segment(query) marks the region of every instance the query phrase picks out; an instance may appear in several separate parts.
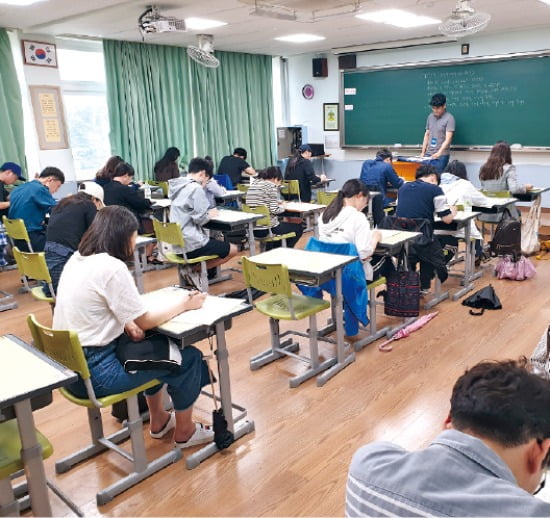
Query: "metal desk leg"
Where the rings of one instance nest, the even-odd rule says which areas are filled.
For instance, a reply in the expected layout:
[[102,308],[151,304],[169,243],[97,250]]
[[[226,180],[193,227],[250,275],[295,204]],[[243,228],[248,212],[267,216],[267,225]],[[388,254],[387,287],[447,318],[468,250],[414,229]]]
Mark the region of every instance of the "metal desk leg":
[[143,274],[143,268],[141,260],[140,246],[136,246],[134,249],[134,275],[136,283],[139,293],[144,293]]
[[471,225],[469,220],[465,228],[465,239],[466,245],[464,262],[465,260],[464,269],[463,287],[451,296],[453,301],[457,300],[474,288],[473,279],[475,256],[475,244],[471,237]]
[[337,349],[337,361],[335,365],[325,371],[317,377],[317,386],[322,386],[332,377],[348,365],[355,361],[355,351],[350,351],[346,356],[346,344],[344,340],[343,311],[342,278],[342,268],[338,268],[336,272],[336,294],[331,302],[336,309],[335,314]]
[[250,221],[248,224],[248,228],[249,250],[249,256],[251,257],[255,255],[256,255],[256,248],[254,234],[254,222]]
[[49,499],[41,447],[37,440],[30,401],[27,399],[14,404],[22,447],[21,454],[27,479],[32,510],[35,516],[53,516]]
[[[216,324],[216,337],[217,349],[216,353],[218,365],[219,386],[221,402],[221,406],[228,424],[228,429],[233,432],[235,441],[254,430],[254,422],[250,420],[245,419],[235,422],[233,415],[233,409],[232,402],[228,356],[229,356],[225,339],[225,331],[224,322],[222,321]],[[219,451],[215,443],[213,442],[206,446],[186,458],[186,465],[187,469],[192,469],[199,465],[201,462]]]
[[313,214],[313,231],[314,237],[318,239],[319,237],[319,225],[318,227],[319,214],[316,210]]

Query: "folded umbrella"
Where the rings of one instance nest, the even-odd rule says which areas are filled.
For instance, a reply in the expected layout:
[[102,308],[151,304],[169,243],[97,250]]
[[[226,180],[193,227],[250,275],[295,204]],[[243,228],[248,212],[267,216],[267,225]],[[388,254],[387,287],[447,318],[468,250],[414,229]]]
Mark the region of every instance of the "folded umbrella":
[[421,328],[438,314],[438,311],[437,311],[422,316],[393,335],[392,337],[381,344],[378,347],[380,351],[389,352],[394,348],[390,345],[390,343],[396,340],[407,337],[413,332]]

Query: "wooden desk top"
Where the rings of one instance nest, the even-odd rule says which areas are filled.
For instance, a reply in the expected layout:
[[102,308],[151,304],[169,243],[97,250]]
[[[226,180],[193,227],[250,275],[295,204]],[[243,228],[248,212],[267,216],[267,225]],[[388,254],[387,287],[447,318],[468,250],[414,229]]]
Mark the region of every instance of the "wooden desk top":
[[2,335],[0,339],[0,408],[10,406],[19,401],[30,398],[74,382],[78,379],[75,373],[54,361],[38,350],[13,335]]

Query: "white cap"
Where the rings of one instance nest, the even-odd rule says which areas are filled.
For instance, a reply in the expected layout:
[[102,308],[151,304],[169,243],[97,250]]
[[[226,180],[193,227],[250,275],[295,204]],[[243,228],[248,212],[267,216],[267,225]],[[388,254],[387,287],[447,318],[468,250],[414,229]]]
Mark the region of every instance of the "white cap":
[[99,199],[103,205],[104,193],[103,189],[100,185],[95,182],[91,181],[85,181],[80,184],[79,190],[84,192],[93,197]]

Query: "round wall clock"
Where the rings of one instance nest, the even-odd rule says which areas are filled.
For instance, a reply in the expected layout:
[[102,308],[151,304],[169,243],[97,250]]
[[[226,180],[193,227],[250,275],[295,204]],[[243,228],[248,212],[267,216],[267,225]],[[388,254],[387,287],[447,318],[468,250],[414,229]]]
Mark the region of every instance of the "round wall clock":
[[305,99],[310,100],[314,97],[314,89],[312,85],[311,84],[307,84],[303,86],[302,90],[302,94]]

